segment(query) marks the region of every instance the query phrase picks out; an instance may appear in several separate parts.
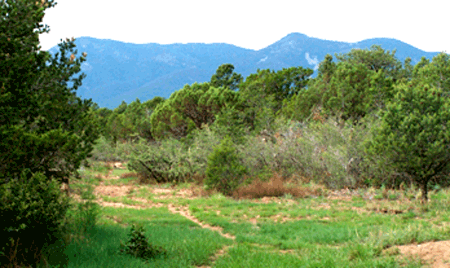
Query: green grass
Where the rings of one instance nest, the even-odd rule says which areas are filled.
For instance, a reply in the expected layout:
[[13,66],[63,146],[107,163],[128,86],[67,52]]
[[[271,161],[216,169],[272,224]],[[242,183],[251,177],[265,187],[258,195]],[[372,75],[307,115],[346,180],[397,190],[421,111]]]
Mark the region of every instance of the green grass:
[[[413,197],[418,194],[410,191],[357,190],[359,194],[347,199],[330,199],[323,197],[297,199],[287,196],[265,203],[248,200],[235,200],[219,194],[193,199],[183,199],[173,194],[165,195],[165,199],[158,199],[159,194],[152,194],[151,189],[155,187],[176,190],[192,187],[191,184],[176,185],[166,184],[159,186],[144,186],[134,192],[133,196],[164,204],[164,207],[140,209],[103,207],[98,212],[96,225],[91,228],[82,228],[91,217],[91,223],[95,213],[74,211],[68,213],[79,220],[73,222],[72,230],[79,236],[66,247],[69,267],[192,267],[206,265],[213,267],[423,267],[419,259],[401,258],[396,251],[388,249],[398,245],[450,239],[450,212],[447,208],[450,204],[449,192],[444,190],[431,191],[429,204],[421,205]],[[126,242],[132,224],[142,224],[150,243],[164,249],[168,253],[146,262],[131,256],[117,254],[121,242]],[[221,227],[223,231],[236,237],[234,241],[221,236],[218,232],[206,229],[178,214],[171,213],[167,207],[168,203],[177,206],[188,206],[190,214],[208,225]],[[81,182],[70,185],[80,192],[87,191],[100,182],[94,175],[110,170],[98,163],[96,167],[84,170]],[[102,196],[103,200],[138,206],[140,202],[132,200],[130,196],[120,197]],[[120,185],[137,183],[135,177],[111,180],[108,183]],[[113,169],[113,177],[130,171]],[[216,256],[218,251],[225,248],[223,254]],[[84,194],[84,198],[93,198],[88,194]]]
[[215,267],[296,267],[388,267],[421,267],[419,260],[410,260],[403,262],[399,261],[393,256],[380,256],[380,254],[370,248],[363,246],[332,248],[334,247],[316,247],[318,246],[305,247],[301,249],[287,252],[279,251],[272,248],[256,246],[244,243],[231,248],[228,250],[227,254],[219,258],[215,263]]
[[[119,223],[108,218],[102,217],[98,225],[89,235],[89,243],[73,243],[67,249],[70,267],[185,267],[189,267],[209,264],[209,257],[222,247],[231,243],[231,241],[222,237],[218,233],[203,229],[196,224],[179,215],[170,213],[166,208],[154,208],[143,210],[139,210],[124,208],[102,208],[102,215],[107,215],[116,218]],[[134,223],[143,224],[150,243],[165,249],[169,254],[152,260],[147,264],[143,261],[130,256],[122,256],[117,254],[121,240],[125,243],[130,226]]]

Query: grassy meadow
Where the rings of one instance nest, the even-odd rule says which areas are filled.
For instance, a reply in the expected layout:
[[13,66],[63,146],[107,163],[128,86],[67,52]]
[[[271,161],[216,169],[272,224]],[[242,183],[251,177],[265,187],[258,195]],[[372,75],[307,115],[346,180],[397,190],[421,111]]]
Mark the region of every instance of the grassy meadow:
[[[286,183],[288,191],[281,197],[241,198],[226,197],[219,193],[205,190],[199,184],[191,183],[141,184],[137,175],[125,169],[113,168],[102,162],[96,162],[81,172],[82,179],[71,183],[71,193],[77,200],[68,224],[71,233],[66,251],[68,267],[422,267],[428,264],[417,256],[402,255],[396,246],[410,244],[450,239],[449,216],[448,206],[450,201],[447,189],[431,191],[429,204],[420,204],[420,191],[410,188],[406,190],[366,189],[332,191],[318,185]],[[121,242],[126,243],[132,224],[138,224],[144,227],[146,237],[151,245],[164,249],[165,253],[147,260],[124,254],[118,254]],[[277,180],[275,176],[264,186],[277,188]]]

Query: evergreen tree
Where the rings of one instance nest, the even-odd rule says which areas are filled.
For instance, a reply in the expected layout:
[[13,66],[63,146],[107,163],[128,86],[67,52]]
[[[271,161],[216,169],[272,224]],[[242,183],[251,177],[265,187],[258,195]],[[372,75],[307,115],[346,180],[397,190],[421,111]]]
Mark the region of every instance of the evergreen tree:
[[237,90],[239,85],[242,81],[243,80],[242,75],[238,74],[234,72],[234,66],[231,64],[222,64],[222,65],[218,67],[215,74],[211,77],[211,81],[210,82],[211,86],[218,88],[220,87],[224,87],[228,88],[232,90]]
[[7,259],[12,267],[35,267],[40,262],[45,260],[46,256],[55,252],[47,252],[46,247],[61,240],[63,230],[62,226],[69,204],[68,198],[63,198],[56,180],[68,182],[68,177],[74,174],[92,150],[92,146],[98,135],[97,124],[93,113],[91,100],[83,100],[76,96],[76,91],[85,75],[76,76],[87,54],[78,57],[73,38],[59,44],[59,52],[54,55],[39,49],[39,34],[48,32],[48,27],[41,24],[45,9],[55,6],[52,0],[0,0],[0,198],[0,263],[4,264]]
[[150,119],[153,130],[153,133],[156,138],[162,138],[170,136],[177,137],[184,137],[194,129],[201,129],[204,124],[210,125],[214,123],[216,115],[224,108],[232,106],[236,101],[238,93],[228,88],[221,87],[219,88],[212,87],[209,83],[203,83],[201,84],[195,83],[192,85],[188,85],[172,94],[169,99],[157,106],[152,114]]
[[308,84],[308,90],[303,90],[296,96],[286,103],[282,112],[288,117],[299,120],[305,120],[315,113],[320,113],[323,117],[335,116],[337,120],[350,120],[354,123],[358,123],[364,116],[383,108],[386,102],[393,97],[393,85],[401,81],[408,81],[411,77],[412,67],[407,60],[403,69],[400,60],[395,58],[395,51],[391,52],[383,50],[380,46],[373,46],[369,49],[353,49],[349,53],[336,55],[338,62],[334,63],[331,55],[327,55],[324,60],[319,66],[319,75]]
[[369,144],[369,151],[379,155],[385,155],[390,162],[401,172],[403,172],[416,182],[422,189],[423,200],[427,201],[428,183],[432,178],[447,175],[450,171],[450,100],[442,95],[442,90],[421,81],[413,81],[406,84],[398,85],[396,89],[397,93],[392,101],[387,104],[386,110],[382,112],[382,124],[375,132],[374,139]]
[[60,51],[54,55],[40,50],[39,41],[39,34],[49,31],[48,27],[41,24],[45,9],[52,7],[56,4],[50,0],[38,1],[24,0],[6,1],[2,0],[0,4],[0,149],[0,183],[6,182],[13,178],[18,178],[24,169],[29,169],[33,172],[41,171],[48,177],[62,179],[74,174],[92,150],[92,146],[98,135],[93,113],[91,113],[92,100],[83,100],[76,96],[76,91],[85,75],[75,76],[79,73],[81,64],[86,58],[86,53],[79,58],[75,49],[74,39],[64,41],[59,44]]
[[224,194],[225,195],[230,195],[243,181],[244,176],[247,172],[246,168],[241,164],[241,160],[235,147],[230,137],[225,137],[220,144],[215,147],[213,152],[208,157],[205,185],[206,185],[208,189],[215,189]]

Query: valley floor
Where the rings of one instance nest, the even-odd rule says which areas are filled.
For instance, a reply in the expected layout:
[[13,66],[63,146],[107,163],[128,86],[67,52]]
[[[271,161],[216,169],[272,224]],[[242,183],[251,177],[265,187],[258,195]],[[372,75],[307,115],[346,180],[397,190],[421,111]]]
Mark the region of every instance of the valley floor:
[[[430,202],[425,205],[420,204],[415,191],[383,191],[374,189],[329,191],[320,196],[295,199],[287,195],[280,198],[271,197],[249,200],[236,200],[217,193],[206,197],[201,186],[190,184],[139,185],[136,174],[130,173],[122,164],[118,163],[107,169],[88,169],[82,173],[82,180],[72,184],[72,197],[81,202],[78,192],[92,184],[97,203],[102,207],[96,230],[83,242],[72,243],[68,249],[70,267],[117,267],[126,263],[128,267],[422,267],[448,267],[450,263],[450,241],[450,214],[448,208],[450,197],[445,190],[430,192]],[[150,243],[165,249],[169,254],[146,262],[130,257],[115,254],[115,250],[126,237],[132,223],[143,224]]]

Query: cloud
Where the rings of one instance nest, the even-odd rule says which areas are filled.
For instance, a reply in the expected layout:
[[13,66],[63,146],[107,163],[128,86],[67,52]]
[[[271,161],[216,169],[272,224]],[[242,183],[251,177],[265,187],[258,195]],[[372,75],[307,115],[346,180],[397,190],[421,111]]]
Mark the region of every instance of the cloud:
[[305,59],[307,60],[308,64],[313,65],[314,65],[314,70],[318,70],[319,64],[319,62],[316,56],[312,59],[309,54],[310,53],[305,53]]

